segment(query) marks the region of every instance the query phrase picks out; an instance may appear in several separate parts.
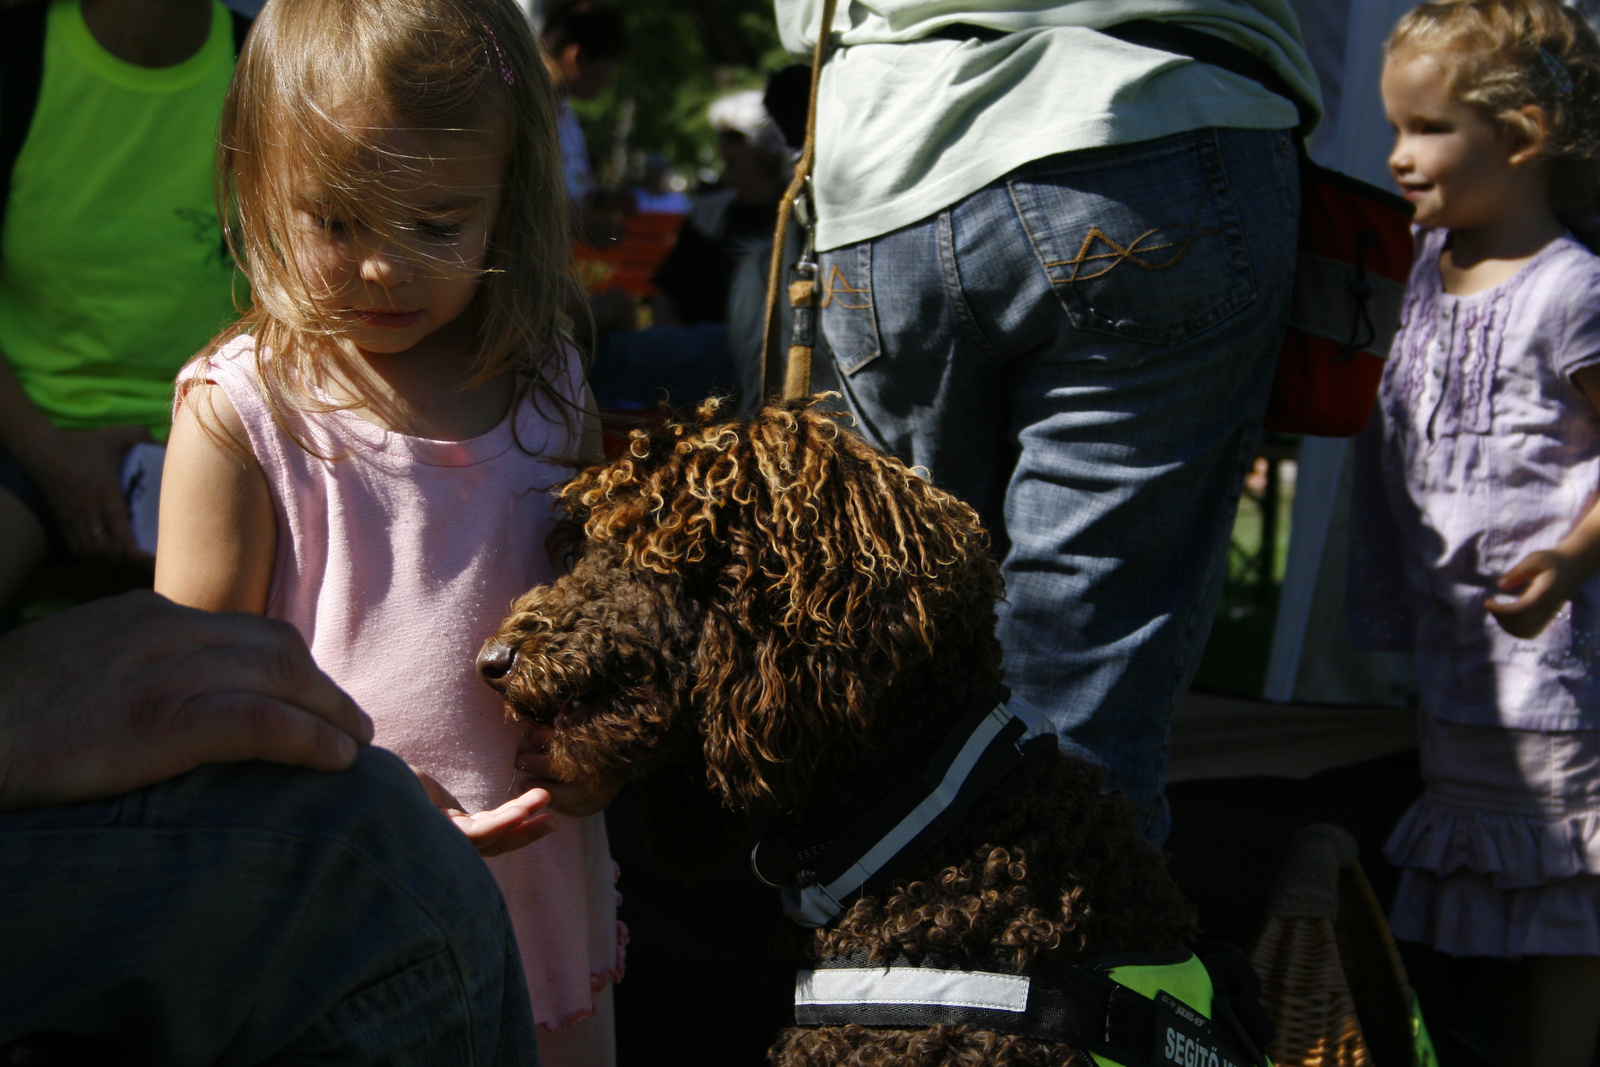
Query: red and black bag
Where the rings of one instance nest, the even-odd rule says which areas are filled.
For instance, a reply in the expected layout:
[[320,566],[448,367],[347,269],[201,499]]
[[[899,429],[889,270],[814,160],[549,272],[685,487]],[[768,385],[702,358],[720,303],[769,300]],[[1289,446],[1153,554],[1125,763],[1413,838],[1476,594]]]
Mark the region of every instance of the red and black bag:
[[[1312,162],[1306,153],[1302,136],[1296,136],[1300,159],[1301,204],[1297,262],[1288,329],[1280,353],[1265,424],[1269,430],[1334,437],[1359,434],[1371,415],[1385,361],[1400,323],[1404,291],[1412,264],[1411,205],[1400,196]],[[1191,27],[1151,20],[1132,20],[1101,31],[1132,43],[1184,55],[1248,78],[1296,104],[1304,117],[1305,107],[1271,65],[1230,42]]]
[[1400,322],[1405,286],[1412,264],[1411,205],[1401,197],[1316,164],[1302,155],[1300,236],[1289,326],[1281,349],[1265,423],[1269,430],[1334,437],[1355,435],[1363,429],[1370,416],[1385,363]]

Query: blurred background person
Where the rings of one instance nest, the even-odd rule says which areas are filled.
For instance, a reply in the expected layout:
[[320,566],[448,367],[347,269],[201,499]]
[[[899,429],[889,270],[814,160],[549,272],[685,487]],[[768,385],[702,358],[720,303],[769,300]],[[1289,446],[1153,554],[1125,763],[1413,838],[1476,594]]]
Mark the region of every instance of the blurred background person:
[[[611,332],[600,339],[592,378],[601,408],[638,411],[666,400],[675,405],[690,404],[712,393],[746,393],[745,376],[731,358],[730,296],[742,264],[757,264],[764,288],[765,267],[776,218],[776,206],[786,182],[790,153],[782,132],[767,111],[760,90],[748,90],[718,98],[709,108],[709,119],[717,135],[717,154],[724,166],[717,184],[696,198],[684,220],[674,245],[651,279],[659,294],[653,299],[654,327],[645,330]],[[758,350],[760,325],[740,316],[740,336],[754,330]]]
[[56,0],[0,10],[0,59],[13,69],[30,62],[38,72],[35,98],[0,100],[0,179],[7,178],[0,246],[0,610],[10,603],[21,585],[46,559],[149,560],[135,538],[118,473],[125,454],[136,443],[164,440],[170,421],[171,383],[178,368],[235,314],[233,268],[216,218],[212,182],[216,124],[246,22],[215,0]]

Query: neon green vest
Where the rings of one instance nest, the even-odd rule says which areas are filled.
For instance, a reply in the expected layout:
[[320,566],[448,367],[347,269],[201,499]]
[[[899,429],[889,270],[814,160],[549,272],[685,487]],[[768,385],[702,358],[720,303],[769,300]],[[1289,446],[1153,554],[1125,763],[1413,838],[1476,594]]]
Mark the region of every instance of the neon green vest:
[[214,0],[210,35],[198,53],[176,66],[152,70],[124,62],[106,52],[87,29],[77,0],[54,0],[47,14],[43,80],[29,134],[16,163],[0,248],[0,347],[32,401],[58,426],[74,429],[141,423],[163,438],[169,425],[173,377],[184,363],[233,317],[233,264],[224,253],[212,195],[217,120],[234,64],[230,15]]
[[[1106,976],[1149,999],[1154,999],[1164,991],[1208,1019],[1212,1016],[1213,990],[1209,974],[1198,956],[1192,956],[1178,964],[1121,966],[1107,971]],[[1414,997],[1411,1012],[1413,1038],[1417,1067],[1438,1067],[1438,1061],[1417,1002]],[[1170,1030],[1164,1035],[1166,1056],[1178,1063],[1187,1063],[1182,1036]],[[1114,1060],[1085,1052],[1092,1062],[1104,1067],[1126,1067]],[[1192,1067],[1207,1067],[1197,1057]]]
[[[1176,964],[1154,965],[1127,965],[1108,970],[1105,976],[1150,999],[1154,999],[1164,991],[1208,1019],[1212,1016],[1213,989],[1210,977],[1202,961],[1192,953],[1185,961]],[[1185,1063],[1183,1037],[1171,1030],[1164,1036],[1168,1057],[1176,1062]],[[1127,1067],[1115,1061],[1085,1052],[1092,1062],[1104,1067]],[[1207,1067],[1204,1063],[1196,1062],[1193,1067]]]

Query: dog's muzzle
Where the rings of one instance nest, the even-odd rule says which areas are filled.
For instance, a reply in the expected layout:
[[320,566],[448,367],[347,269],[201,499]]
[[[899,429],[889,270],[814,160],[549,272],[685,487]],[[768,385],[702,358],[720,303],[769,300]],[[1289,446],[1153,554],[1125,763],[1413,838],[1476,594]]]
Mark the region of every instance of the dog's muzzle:
[[490,640],[477,655],[476,664],[480,676],[492,687],[499,691],[504,692],[506,680],[515,664],[517,653],[515,647],[496,640]]

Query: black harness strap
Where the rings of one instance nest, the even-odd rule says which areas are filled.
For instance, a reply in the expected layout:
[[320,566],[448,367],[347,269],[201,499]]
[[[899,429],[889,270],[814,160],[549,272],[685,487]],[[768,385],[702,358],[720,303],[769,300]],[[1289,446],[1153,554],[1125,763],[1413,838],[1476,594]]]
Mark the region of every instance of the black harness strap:
[[1000,692],[976,700],[952,729],[928,763],[914,777],[901,783],[886,799],[858,819],[823,827],[804,827],[782,834],[763,831],[751,855],[752,868],[761,881],[786,890],[786,911],[802,925],[817,926],[830,921],[849,897],[882,888],[948,833],[967,814],[974,802],[1035,751],[1056,745],[1053,735],[1022,742],[1028,727],[1004,708],[1010,693],[1001,687]]

